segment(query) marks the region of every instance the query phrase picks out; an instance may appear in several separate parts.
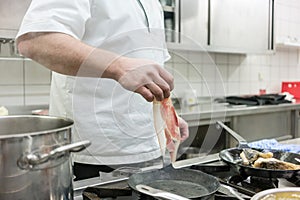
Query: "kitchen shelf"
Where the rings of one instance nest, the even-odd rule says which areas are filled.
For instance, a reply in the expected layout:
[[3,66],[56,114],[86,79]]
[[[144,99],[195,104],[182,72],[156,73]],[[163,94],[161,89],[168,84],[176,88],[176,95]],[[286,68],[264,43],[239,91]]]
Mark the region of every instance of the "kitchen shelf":
[[276,43],[276,47],[283,48],[291,48],[300,49],[300,43],[299,42],[295,43],[297,42],[284,42],[280,43]]
[[0,55],[0,61],[3,61],[1,60],[6,61],[31,61],[31,59],[19,56],[11,57],[1,57]]
[[175,12],[175,7],[171,6],[162,6],[164,12]]

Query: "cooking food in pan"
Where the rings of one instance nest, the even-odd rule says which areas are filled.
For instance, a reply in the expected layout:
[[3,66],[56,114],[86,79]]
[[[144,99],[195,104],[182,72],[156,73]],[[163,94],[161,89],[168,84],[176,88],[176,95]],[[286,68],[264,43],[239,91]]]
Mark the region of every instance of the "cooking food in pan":
[[[245,139],[231,129],[223,123],[217,120],[217,128],[223,127],[228,133],[236,139],[239,143],[238,147],[231,148],[222,150],[219,154],[221,160],[227,163],[243,177],[252,176],[270,178],[280,178],[291,179],[299,176],[300,172],[300,169],[291,170],[273,169],[275,168],[270,169],[259,167],[255,167],[251,165],[244,164],[241,157],[241,153],[242,153],[244,149],[249,149],[256,150],[260,152],[265,152],[265,149],[258,149],[250,148]],[[287,163],[298,165],[300,164],[297,160],[300,159],[300,154],[288,152],[272,149],[267,150],[273,154],[272,158],[277,159],[282,162]],[[257,155],[253,154],[249,161],[249,157],[245,162],[253,162],[251,161],[252,156],[254,159]],[[270,159],[269,157],[264,159]],[[259,154],[265,156],[264,154]]]
[[276,193],[267,195],[259,200],[275,200],[279,199],[290,200],[295,200],[300,199],[300,194],[299,192],[295,193],[297,192],[280,192]]
[[240,155],[243,161],[243,164],[248,165],[253,165],[255,161],[259,158],[272,158],[274,153],[270,152],[265,153],[254,150],[255,149],[245,148],[247,149],[243,149],[242,153]]
[[240,154],[240,156],[244,165],[249,165],[256,168],[261,168],[279,170],[296,170],[300,169],[300,165],[295,164],[288,162],[282,161],[275,158],[273,158],[273,153],[271,152],[266,152],[266,153],[258,151],[253,149],[248,148],[244,148]]
[[166,149],[168,150],[170,154],[171,162],[175,162],[176,160],[178,148],[181,141],[180,129],[179,128],[178,117],[176,113],[175,109],[170,98],[167,98],[162,101],[154,101],[153,106],[154,124],[158,138],[160,147],[162,152],[163,157],[165,154]]
[[254,195],[251,199],[252,200],[278,200],[276,199],[285,200],[299,200],[300,198],[300,191],[299,187],[285,187],[283,188],[275,188],[264,190]]

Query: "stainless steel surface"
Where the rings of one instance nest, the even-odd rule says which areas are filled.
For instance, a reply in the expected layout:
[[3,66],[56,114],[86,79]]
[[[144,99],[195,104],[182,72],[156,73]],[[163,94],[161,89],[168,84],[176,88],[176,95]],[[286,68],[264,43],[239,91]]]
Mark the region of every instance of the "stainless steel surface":
[[[114,183],[120,182],[126,180],[128,180],[129,176],[130,175],[120,175],[116,176],[115,177],[114,172],[110,173],[99,172],[100,177],[98,177],[76,181],[74,183],[74,197],[80,197],[84,189],[88,188],[86,187],[100,186],[109,184]],[[160,169],[163,167],[160,163],[160,165],[156,165],[143,168],[139,168],[141,172],[148,171],[156,169]]]
[[60,118],[44,116],[12,116],[0,117],[0,191],[0,199],[25,199],[38,200],[42,199],[67,200],[73,199],[73,187],[72,180],[73,178],[69,151],[57,157],[37,166],[31,164],[28,169],[22,169],[17,165],[17,161],[24,156],[33,152],[38,152],[42,154],[46,154],[57,148],[71,143],[71,128],[73,124],[71,120]]
[[111,177],[105,180],[101,179],[98,177],[88,179],[77,181],[74,182],[74,196],[75,198],[79,198],[81,197],[84,190],[85,189],[88,187],[92,187],[104,185],[114,183],[120,182],[126,180],[128,180],[129,177],[127,176],[119,176],[117,177]]
[[[35,105],[19,106],[4,106],[8,109],[9,115],[31,115],[33,110],[45,110],[49,108],[49,105],[46,105],[43,104],[39,105]],[[0,59],[1,61],[1,57]]]
[[[123,181],[128,179],[128,177],[117,177],[109,176],[109,174],[106,175],[108,176],[103,176],[101,180],[99,177],[78,181],[74,182],[74,199],[77,200],[82,200],[82,194],[83,190],[89,186],[93,187],[94,186],[99,186],[109,184],[111,183]],[[211,157],[208,154],[208,158],[205,156],[198,158],[194,159],[196,158],[181,161],[177,161],[175,164],[179,165],[180,162],[180,167],[188,167],[190,166],[208,162],[210,163],[214,163],[215,159],[219,160],[219,158],[218,154],[216,154]],[[279,183],[278,187],[280,188],[291,187],[296,187],[295,185],[289,182],[285,179],[279,179]],[[288,144],[299,144],[300,146],[300,138],[296,138],[298,139],[292,139],[284,141],[279,142],[281,143]],[[155,168],[158,169],[162,167],[163,166],[152,166],[154,167],[150,167],[147,169],[143,169],[143,171],[151,170],[151,168]],[[243,194],[239,193],[238,193],[241,197],[246,198],[248,199],[249,197]],[[222,193],[226,193],[224,192],[222,191]]]
[[189,200],[189,199],[179,195],[168,192],[162,190],[156,189],[146,185],[138,184],[140,185],[136,185],[136,189],[140,192],[154,197],[159,197],[170,200]]
[[[218,106],[211,102],[210,104],[206,102],[205,106],[206,108],[199,106],[198,112],[186,112],[187,109],[182,108],[177,111],[180,115],[181,116],[192,125],[195,123],[197,125],[212,123],[212,121],[216,121],[219,117],[223,117],[225,112],[226,116],[226,120],[227,119],[231,120],[232,117],[239,116],[255,115],[260,114],[269,113],[269,114],[286,111],[291,111],[300,110],[300,102],[288,104],[271,105],[255,106],[237,107],[233,107],[225,105]],[[214,119],[212,119],[212,112],[214,115]]]
[[248,147],[247,142],[246,140],[237,133],[231,129],[223,123],[220,121],[215,122],[218,124],[216,125],[220,127],[218,128],[222,128],[224,129],[234,138],[238,141],[240,147]]
[[[204,127],[211,127],[207,130],[212,130],[211,126],[215,126],[216,121],[223,121],[225,112],[225,121],[228,126],[239,133],[244,138],[249,142],[256,141],[262,139],[274,138],[280,141],[290,139],[298,136],[299,125],[300,121],[295,115],[300,109],[299,101],[295,103],[274,105],[256,106],[249,106],[238,108],[224,106],[215,111],[211,110],[204,111],[200,109],[199,112],[190,113],[177,111],[188,123],[190,128],[190,135],[197,139],[203,138],[198,134],[205,134],[205,132],[201,133],[197,130],[201,130],[205,131]],[[224,138],[223,144],[226,144],[225,148],[236,146],[237,142],[230,137]],[[201,141],[195,141],[195,144],[201,144]],[[200,146],[194,145],[193,146],[201,148]],[[195,134],[199,136],[195,137]]]
[[221,188],[224,190],[227,190],[230,194],[234,195],[237,199],[241,200],[245,200],[244,199],[241,194],[239,194],[236,190],[231,187],[227,185],[221,184]]
[[293,138],[295,139],[290,139],[282,141],[279,143],[286,144],[291,144],[300,145],[300,138]]
[[180,0],[171,0],[167,2],[165,1],[161,1],[162,7],[164,14],[164,21],[165,31],[166,41],[172,43],[178,43],[179,41],[179,35],[180,29],[179,31],[180,25],[180,9],[179,11],[180,5]]
[[[181,35],[181,44],[186,45],[196,45],[195,42],[199,43],[197,44],[198,48],[205,50],[207,48],[208,22],[207,24],[208,18],[208,1],[206,0],[183,0],[181,4],[181,17],[180,21],[181,23],[181,31],[180,29]],[[197,28],[194,27],[199,27]]]
[[295,137],[300,137],[300,109],[297,109],[293,111],[292,114],[292,119],[294,126],[292,127],[293,129],[294,134],[295,132]]
[[279,138],[283,136],[290,135],[295,135],[292,131],[292,119],[291,121],[292,113],[290,110],[284,110],[282,111],[266,113],[252,114],[248,115],[236,116],[232,118],[231,128],[237,132],[248,141],[253,141],[261,139],[270,138]]
[[76,143],[72,143],[67,145],[60,146],[52,150],[48,153],[40,152],[29,153],[22,156],[18,159],[17,163],[20,168],[25,170],[33,168],[37,169],[38,167],[37,166],[45,163],[49,161],[50,160],[54,160],[64,156],[69,153],[72,152],[78,152],[84,149],[90,145],[92,143],[89,141],[81,141]]
[[269,30],[271,26],[269,24],[271,15],[270,10],[270,4],[273,1],[265,0],[239,0],[241,1],[229,0],[221,1],[215,0],[211,0],[210,7],[210,40],[209,42],[212,50],[232,51],[245,53],[249,52],[254,53],[265,53],[269,50],[270,33],[273,33]]
[[172,166],[176,169],[184,168],[185,167],[189,167],[193,165],[205,164],[208,163],[218,161],[220,160],[219,155],[218,153],[214,154],[208,155],[201,157],[197,157],[183,160],[177,161],[173,163],[172,162]]
[[[256,0],[252,1],[244,0],[240,1],[228,0],[223,1],[213,0],[208,1],[200,0],[195,1],[189,0],[185,0],[181,2],[181,31],[182,43],[180,43],[180,47],[169,45],[170,48],[203,51],[204,50],[212,52],[252,53],[262,53],[271,52],[273,50],[274,35],[273,26],[274,22],[273,13],[273,1],[265,0]],[[198,27],[198,31],[193,27]],[[198,46],[194,44],[198,42]]]
[[[300,191],[300,188],[298,187],[287,187],[285,188],[277,188],[265,190],[261,192],[258,193],[251,198],[251,200],[262,200],[263,198],[264,197],[268,195],[282,192],[295,192],[293,193],[297,192],[299,195]],[[293,197],[293,199],[299,199],[300,197],[298,194],[297,196]],[[290,199],[288,198],[281,198],[284,199]],[[282,199],[280,198],[275,198],[278,199]]]

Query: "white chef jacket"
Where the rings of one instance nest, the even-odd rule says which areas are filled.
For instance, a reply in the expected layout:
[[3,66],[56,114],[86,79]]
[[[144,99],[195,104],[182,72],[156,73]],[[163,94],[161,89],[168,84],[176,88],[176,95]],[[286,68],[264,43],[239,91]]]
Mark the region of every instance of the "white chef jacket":
[[[74,155],[74,161],[83,163],[96,164],[118,164],[142,162],[156,158],[161,155],[153,124],[152,104],[146,101],[138,94],[126,90],[116,81],[109,79],[67,76],[53,72],[51,88],[50,109],[50,115],[72,118],[74,122],[73,134],[75,140],[90,140],[92,144],[88,149]],[[61,32],[72,36],[92,46],[114,52],[125,56],[151,59],[161,64],[169,58],[164,42],[163,17],[161,6],[158,0],[54,0],[33,0],[24,18],[17,37],[29,32]]]

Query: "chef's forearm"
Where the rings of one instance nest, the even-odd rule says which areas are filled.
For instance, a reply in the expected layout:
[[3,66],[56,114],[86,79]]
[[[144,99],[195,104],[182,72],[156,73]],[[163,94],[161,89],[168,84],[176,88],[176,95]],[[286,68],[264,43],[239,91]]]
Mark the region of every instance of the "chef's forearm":
[[67,75],[76,76],[101,77],[117,79],[121,76],[122,72],[119,69],[118,65],[119,61],[116,61],[117,55],[110,52],[95,48],[85,44],[78,40],[68,35],[61,33],[29,33],[20,37],[17,42],[20,53],[26,57],[30,58],[50,69],[56,72]]
[[38,62],[53,71],[66,75],[86,77],[109,78],[117,81],[126,89],[140,94],[148,101],[153,101],[154,97],[159,101],[170,96],[170,91],[174,88],[174,83],[172,75],[161,67],[159,64],[151,60],[132,58],[117,55],[117,54],[87,45],[76,39],[68,35],[61,33],[30,33],[22,36],[17,40],[18,48],[21,54]]

